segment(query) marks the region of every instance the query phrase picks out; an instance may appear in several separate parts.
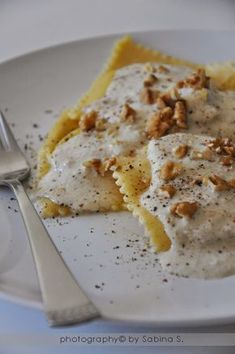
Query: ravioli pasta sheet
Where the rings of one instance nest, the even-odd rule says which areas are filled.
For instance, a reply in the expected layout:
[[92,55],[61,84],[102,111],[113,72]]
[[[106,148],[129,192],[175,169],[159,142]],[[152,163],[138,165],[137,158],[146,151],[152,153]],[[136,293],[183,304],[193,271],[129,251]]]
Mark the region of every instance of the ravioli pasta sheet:
[[110,83],[116,70],[122,67],[135,63],[157,62],[166,64],[179,65],[195,68],[199,67],[199,65],[166,55],[160,52],[152,50],[134,42],[131,37],[125,36],[116,43],[104,70],[93,83],[88,91],[80,100],[77,106],[72,109],[69,109],[63,112],[58,120],[49,133],[39,153],[38,164],[38,177],[40,178],[47,173],[49,167],[48,160],[48,156],[55,148],[58,143],[70,132],[78,127],[77,121],[79,120],[82,108],[100,98],[105,94],[106,90]]
[[[203,66],[173,57],[160,52],[145,47],[140,44],[134,42],[131,37],[125,36],[116,43],[108,60],[104,70],[94,82],[88,91],[74,108],[64,111],[50,131],[41,148],[38,155],[38,181],[50,171],[50,156],[58,144],[74,135],[79,134],[78,123],[82,113],[82,109],[89,104],[104,96],[107,89],[112,80],[116,70],[131,64],[138,63],[156,62],[166,64],[178,65],[196,69]],[[168,239],[164,234],[162,226],[148,213],[140,208],[138,204],[138,193],[133,199],[133,193],[129,193],[132,179],[136,181],[139,171],[135,177],[133,171],[130,175],[126,173],[125,180],[122,175],[124,169],[120,169],[115,176],[119,185],[124,191],[127,187],[128,198],[124,199],[130,209],[143,220],[148,218],[147,228],[152,235],[152,239],[156,241],[158,249],[166,249],[169,245]],[[230,89],[235,88],[235,69],[232,63],[214,64],[206,67],[216,86],[223,89]],[[50,217],[58,215],[66,215],[70,213],[70,209],[66,206],[57,205],[47,198],[41,198],[42,204],[42,212],[45,217]],[[122,195],[116,197],[115,206],[108,203],[103,210],[120,210],[124,208]],[[157,226],[160,235],[154,236],[154,231]],[[114,182],[114,193],[118,194],[119,192]],[[122,160],[124,164],[128,161]],[[146,164],[143,159],[142,164]],[[128,180],[131,175],[131,181]],[[152,227],[154,223],[158,224]],[[111,173],[109,178],[112,179]],[[135,166],[135,161],[132,162]]]
[[113,175],[123,195],[123,197],[128,209],[132,212],[134,216],[138,217],[140,222],[145,226],[147,235],[150,236],[151,242],[158,251],[166,251],[170,246],[170,241],[165,232],[161,222],[157,219],[149,212],[145,208],[140,205],[140,196],[149,186],[151,178],[151,170],[150,165],[145,155],[146,155],[144,150],[134,157],[119,157],[117,164],[117,168]]

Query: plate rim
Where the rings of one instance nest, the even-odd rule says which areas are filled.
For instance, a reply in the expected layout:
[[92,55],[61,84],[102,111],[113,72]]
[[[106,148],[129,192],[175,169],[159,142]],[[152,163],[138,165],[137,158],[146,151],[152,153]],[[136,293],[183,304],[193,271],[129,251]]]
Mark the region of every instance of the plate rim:
[[170,32],[174,33],[183,33],[187,32],[187,34],[194,33],[226,33],[235,34],[235,29],[224,29],[220,30],[214,29],[207,29],[209,30],[203,29],[168,29],[150,30],[146,30],[128,31],[109,33],[111,34],[105,34],[99,35],[99,34],[92,36],[87,36],[79,39],[75,39],[70,41],[64,41],[50,45],[44,46],[34,50],[30,51],[26,51],[24,54],[16,55],[0,62],[0,66],[6,65],[16,60],[20,60],[32,55],[36,55],[46,51],[52,50],[69,45],[73,45],[77,43],[80,43],[94,40],[105,39],[109,39],[121,36],[129,36],[127,35],[134,36],[140,34],[149,35],[147,34],[161,33],[165,32],[170,33]]
[[[103,316],[97,321],[104,321],[116,325],[120,324],[127,325],[136,325],[148,326],[154,328],[168,329],[171,328],[182,328],[191,327],[192,329],[200,327],[204,328],[209,326],[213,326],[228,325],[235,324],[235,315],[229,317],[227,316],[202,319],[186,320],[154,320],[118,319],[111,316]],[[43,304],[40,302],[32,300],[26,300],[19,296],[13,294],[7,293],[0,291],[0,300],[8,301],[9,303],[13,303],[17,305],[21,305],[25,307],[43,312]]]

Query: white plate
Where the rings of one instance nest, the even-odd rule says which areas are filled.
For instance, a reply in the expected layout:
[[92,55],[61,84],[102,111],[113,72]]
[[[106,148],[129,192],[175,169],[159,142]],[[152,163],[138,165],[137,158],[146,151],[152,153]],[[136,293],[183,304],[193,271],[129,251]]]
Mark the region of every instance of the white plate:
[[[154,253],[141,251],[144,245],[143,229],[129,213],[116,213],[105,215],[89,215],[61,220],[46,221],[46,225],[57,247],[82,286],[97,306],[108,319],[142,321],[163,326],[226,323],[235,321],[235,298],[234,293],[235,277],[209,281],[177,278],[162,273],[156,261]],[[109,36],[65,44],[36,52],[10,61],[0,65],[0,99],[1,109],[6,112],[7,119],[14,125],[13,129],[21,147],[33,140],[33,147],[37,150],[41,143],[38,135],[46,133],[64,107],[72,106],[81,94],[85,92],[100,70],[108,56],[114,42],[119,36]],[[33,263],[23,225],[14,200],[9,200],[12,196],[8,190],[0,190],[0,291],[2,295],[28,304],[40,306],[41,298]],[[147,45],[184,58],[204,63],[235,58],[234,33],[228,32],[160,31],[156,32],[135,33],[133,37]],[[39,128],[33,128],[34,123],[38,124]]]

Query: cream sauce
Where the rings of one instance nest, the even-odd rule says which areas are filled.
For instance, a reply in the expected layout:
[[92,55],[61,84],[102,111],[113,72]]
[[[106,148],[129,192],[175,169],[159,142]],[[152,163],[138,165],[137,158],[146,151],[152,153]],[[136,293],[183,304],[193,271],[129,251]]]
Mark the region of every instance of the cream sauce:
[[[152,181],[150,187],[141,197],[141,204],[154,215],[160,219],[172,243],[171,249],[166,252],[159,254],[159,260],[163,268],[172,273],[183,276],[207,278],[222,277],[235,273],[235,189],[227,191],[216,191],[209,185],[193,185],[193,180],[198,177],[215,174],[227,180],[235,179],[235,163],[229,167],[223,166],[219,161],[221,156],[215,153],[213,155],[213,161],[195,160],[191,158],[192,151],[205,151],[205,142],[212,138],[197,135],[180,133],[166,136],[158,140],[152,140],[148,147],[148,158],[151,164],[152,172]],[[173,180],[168,183],[176,187],[176,194],[171,198],[161,195],[159,188],[166,183],[160,178],[159,173],[162,165],[168,160],[183,164],[183,172]],[[197,202],[199,206],[192,218],[175,216],[169,209],[173,204],[184,201]],[[176,147],[185,144],[189,146],[189,153],[181,160],[175,158],[173,152]]]
[[[144,80],[148,74],[145,70],[143,64],[135,64],[118,70],[107,91],[106,95],[101,99],[86,107],[83,112],[87,112],[94,110],[98,112],[99,117],[107,119],[107,129],[103,132],[90,131],[89,133],[82,133],[57,146],[55,150],[50,157],[51,170],[40,180],[38,195],[42,197],[46,197],[61,205],[66,205],[76,212],[85,211],[95,211],[109,209],[111,205],[116,205],[122,198],[112,177],[108,175],[104,177],[97,174],[97,172],[91,169],[84,168],[83,162],[94,158],[101,159],[108,157],[120,155],[128,155],[134,150],[142,146],[146,142],[145,129],[146,123],[150,115],[158,109],[156,104],[151,105],[143,104],[139,101],[139,95],[140,91],[143,87]],[[167,73],[157,73],[159,81],[151,88],[161,90],[169,90],[180,80],[191,73],[190,69],[167,66],[171,72]],[[123,106],[127,101],[136,111],[136,118],[133,123],[125,122],[121,122],[120,116]],[[158,68],[157,63],[153,67]]]
[[68,140],[66,143],[58,145],[58,146],[50,158],[51,169],[43,178],[40,184],[39,196],[43,196],[59,204],[68,206],[75,211],[94,211],[106,210],[108,206],[117,205],[120,200],[120,194],[117,187],[116,188],[110,175],[104,176],[99,175],[95,170],[84,166],[82,162],[96,158],[101,159],[107,157],[107,151],[104,147],[102,141],[89,134],[80,134]]
[[[50,157],[51,170],[39,181],[38,196],[48,198],[60,205],[67,205],[75,212],[108,210],[121,203],[122,198],[110,173],[104,176],[99,175],[94,169],[84,167],[83,162],[92,159],[102,159],[119,155],[126,155],[148,143],[145,132],[146,123],[153,113],[159,110],[157,104],[143,104],[139,98],[139,94],[143,87],[143,83],[149,73],[145,69],[145,64],[134,64],[117,71],[104,97],[83,109],[85,113],[94,110],[107,121],[107,129],[101,133],[93,130],[88,133],[80,133],[62,144],[58,145]],[[231,235],[231,223],[228,219],[235,202],[225,199],[222,210],[216,206],[200,209],[198,218],[188,224],[184,219],[176,221],[179,226],[179,232],[169,226],[166,221],[168,217],[167,207],[162,207],[160,216],[174,244],[171,251],[161,256],[161,263],[165,269],[168,263],[172,264],[171,270],[177,269],[177,273],[185,275],[210,276],[225,275],[234,271],[232,263],[226,263],[231,247],[226,245],[234,241],[228,240]],[[192,89],[179,89],[182,98],[186,100],[188,115],[188,129],[183,131],[187,133],[204,134],[215,136],[220,134],[234,138],[235,132],[235,92],[221,92],[211,88],[196,91]],[[164,73],[155,72],[158,80],[151,88],[164,92],[170,90],[178,81],[183,79],[192,73],[191,69],[165,65],[170,72]],[[189,266],[184,266],[189,257],[189,253],[178,258],[182,251],[179,240],[183,239],[195,241],[196,233],[201,240],[200,251],[205,257],[199,256],[199,243],[188,251],[196,250],[198,256],[194,257]],[[155,153],[157,150],[159,156],[166,141],[171,147],[177,137],[171,135],[163,139],[150,143],[149,158],[155,161]],[[134,122],[123,122],[120,117],[123,106],[127,102],[137,112]],[[214,224],[223,225],[220,230],[204,218],[209,218],[213,208],[214,214]],[[219,238],[223,236],[224,244],[211,242],[211,234],[216,231],[215,237]],[[150,203],[157,203],[157,199],[152,186],[151,193],[154,199],[149,199]],[[219,251],[222,246],[228,250],[218,254],[214,251],[209,252],[211,248]],[[217,197],[209,191],[205,195],[212,201]],[[152,211],[152,206],[144,199],[147,208]],[[193,145],[201,139],[192,137]],[[158,69],[159,64],[153,64],[154,69]],[[201,168],[198,161],[194,168]],[[228,224],[224,224],[224,213]],[[187,197],[193,197],[188,190]],[[203,220],[204,224],[200,224],[197,220]],[[204,264],[208,274],[206,274],[202,264]],[[209,236],[208,244],[205,238]],[[159,211],[161,203],[159,198]],[[196,274],[194,268],[198,268]]]

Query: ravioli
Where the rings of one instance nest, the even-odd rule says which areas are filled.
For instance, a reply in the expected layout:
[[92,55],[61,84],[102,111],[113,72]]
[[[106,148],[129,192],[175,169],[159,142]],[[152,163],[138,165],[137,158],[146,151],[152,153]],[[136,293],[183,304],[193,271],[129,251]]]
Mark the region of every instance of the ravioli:
[[151,184],[140,196],[139,204],[163,223],[166,232],[172,243],[170,250],[159,255],[159,260],[162,267],[172,273],[184,276],[208,278],[227,276],[235,272],[235,154],[235,146],[230,139],[220,137],[216,138],[193,134],[177,133],[177,134],[165,136],[158,140],[151,140],[148,146],[147,156],[151,167]]
[[[117,42],[113,50],[103,73],[96,79],[88,92],[79,102],[77,106],[62,113],[58,121],[50,131],[38,155],[38,176],[39,186],[43,179],[48,178],[51,172],[53,160],[55,163],[55,156],[61,149],[61,145],[67,140],[72,139],[77,135],[82,135],[78,127],[82,115],[98,105],[106,94],[109,87],[118,70],[125,67],[137,63],[147,63],[151,62],[178,66],[183,66],[186,68],[197,69],[199,65],[175,58],[153,50],[146,48],[139,44],[134,43],[130,37],[124,37]],[[118,210],[125,208],[122,197],[113,179],[110,171],[106,171],[105,176],[97,176],[97,181],[100,180],[103,186],[100,190],[104,192],[104,197],[100,196],[96,206],[91,206],[90,200],[86,201],[87,198],[83,198],[84,200],[75,207],[69,202],[60,201],[50,193],[50,188],[44,193],[39,194],[42,205],[42,212],[45,217],[50,217],[58,215],[66,215],[72,212],[89,211]],[[123,138],[117,149],[123,144],[128,144],[129,139],[129,145],[135,144],[135,139],[131,141],[133,134],[131,127],[125,126],[122,134]],[[211,74],[215,73],[215,77],[218,86],[221,84],[225,89],[228,81],[228,88],[231,88],[233,82],[229,76],[223,82],[219,80],[219,75],[216,75],[217,66],[216,69],[210,67]],[[86,192],[94,199],[93,195],[91,192],[92,188],[87,188]],[[96,185],[96,193],[99,193],[99,185]],[[105,184],[110,187],[105,191]],[[123,153],[118,150],[117,156]],[[127,134],[128,139],[124,140]],[[218,71],[221,72],[221,66]],[[101,154],[104,158],[107,156]],[[129,150],[131,154],[131,146]]]

